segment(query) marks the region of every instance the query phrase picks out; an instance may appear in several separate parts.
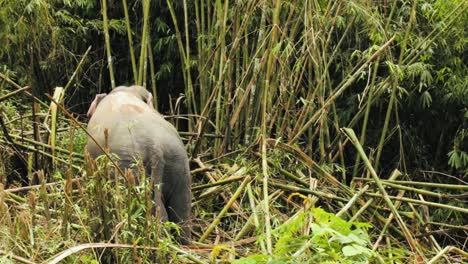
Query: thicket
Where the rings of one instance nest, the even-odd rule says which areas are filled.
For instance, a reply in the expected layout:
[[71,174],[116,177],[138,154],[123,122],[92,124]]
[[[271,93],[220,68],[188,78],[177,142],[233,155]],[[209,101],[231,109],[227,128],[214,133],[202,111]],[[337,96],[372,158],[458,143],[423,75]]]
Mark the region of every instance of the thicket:
[[[92,262],[101,258],[99,248],[113,248],[111,256],[120,262],[166,260],[203,262],[274,263],[335,263],[457,261],[466,261],[466,199],[468,167],[468,76],[466,51],[468,20],[468,4],[465,0],[403,1],[325,1],[321,0],[255,1],[185,1],[134,1],[0,0],[0,143],[0,261],[39,262],[56,258],[59,252],[84,243],[95,250],[68,251],[70,261]],[[195,246],[184,248],[177,247],[164,231],[172,225],[161,226],[149,213],[147,197],[152,186],[134,186],[127,181],[117,186],[107,180],[111,167],[105,159],[97,165],[83,157],[85,113],[95,94],[109,91],[114,85],[140,83],[153,93],[158,110],[177,126],[192,159]],[[35,186],[16,189],[18,184]]]

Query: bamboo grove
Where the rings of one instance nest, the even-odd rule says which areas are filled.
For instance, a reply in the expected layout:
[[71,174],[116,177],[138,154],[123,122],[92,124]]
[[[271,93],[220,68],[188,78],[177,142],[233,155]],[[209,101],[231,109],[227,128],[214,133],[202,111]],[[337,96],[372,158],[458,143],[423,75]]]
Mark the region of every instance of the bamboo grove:
[[[468,72],[466,62],[466,29],[468,25],[468,2],[461,0],[405,1],[243,0],[67,1],[0,0],[0,96],[1,131],[0,192],[0,263],[57,263],[61,261],[112,262],[241,263],[459,263],[467,261],[466,182],[468,173],[467,124]],[[178,127],[190,157],[193,181],[193,246],[183,247],[173,242],[167,229],[178,230],[171,223],[159,224],[150,213],[152,188],[146,178],[138,187],[130,174],[112,183],[111,176],[115,157],[103,157],[96,163],[84,154],[86,109],[94,95],[122,84],[141,84],[154,94],[154,106]]]

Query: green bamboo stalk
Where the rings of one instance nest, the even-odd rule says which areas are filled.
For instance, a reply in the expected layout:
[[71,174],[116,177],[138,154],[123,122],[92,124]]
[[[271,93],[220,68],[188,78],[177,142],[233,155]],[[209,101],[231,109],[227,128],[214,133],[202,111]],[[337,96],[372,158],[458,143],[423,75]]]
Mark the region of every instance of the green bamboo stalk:
[[445,255],[450,252],[455,252],[460,255],[464,258],[468,258],[468,253],[456,247],[452,246],[447,246],[442,250],[435,256],[429,261],[428,260],[427,264],[432,264],[439,263],[439,260]]
[[197,104],[195,100],[195,95],[192,82],[190,62],[191,58],[190,57],[190,47],[189,28],[188,11],[187,0],[183,0],[184,21],[185,35],[185,55],[186,57],[184,61],[186,62],[185,64],[185,68],[187,79],[187,87],[186,85],[187,91],[187,99],[188,103],[187,104],[190,112],[196,114],[198,113],[197,108]]
[[299,149],[291,145],[279,142],[269,138],[268,143],[273,146],[287,151],[296,155],[296,157],[311,169],[315,173],[322,177],[330,184],[337,187],[342,191],[348,196],[350,197],[355,194],[351,192],[350,188],[339,181],[332,175],[326,171],[305,153]]
[[468,225],[459,226],[445,223],[442,223],[429,221],[426,223],[429,225],[435,225],[444,227],[454,229],[458,229],[466,231],[468,231]]
[[[166,0],[167,5],[173,22],[176,33],[176,37],[180,56],[182,65],[182,73],[184,81],[185,86],[187,89],[187,95],[190,88],[192,90],[192,82],[190,72],[190,62],[186,60],[188,56],[186,56],[183,42],[176,16],[171,0]],[[194,104],[187,100],[188,109],[190,113],[196,113],[191,109]],[[200,127],[195,126],[195,128],[189,128],[193,131],[199,129],[200,131]],[[196,153],[197,147],[196,145],[192,153]],[[191,125],[195,122],[190,122]]]
[[368,190],[369,186],[370,185],[366,185],[353,196],[341,210],[337,213],[336,212],[336,216],[340,217],[350,209],[358,199],[360,197]]
[[[280,171],[283,175],[292,180],[304,186],[304,187],[308,187],[309,185],[305,180],[282,168],[282,167],[269,159],[267,159],[268,164],[273,167],[274,167]],[[256,152],[253,154],[260,158],[262,158],[262,156],[260,153]]]
[[300,137],[310,126],[314,124],[319,116],[321,116],[322,112],[326,110],[326,108],[332,104],[359,76],[364,69],[368,67],[369,64],[382,54],[385,49],[388,48],[395,38],[395,35],[390,39],[365,62],[352,74],[343,81],[338,87],[335,91],[324,103],[320,110],[315,112],[314,114],[304,125],[292,138],[288,143],[291,144],[297,141]]
[[286,190],[307,194],[315,195],[319,197],[324,198],[335,200],[343,202],[347,202],[350,201],[346,198],[340,197],[334,194],[329,193],[321,191],[306,189],[308,188],[303,188],[292,185],[290,185],[274,182],[270,182],[270,185],[276,187]]
[[[372,250],[376,251],[380,243],[384,237],[394,218],[394,214],[392,212],[388,217],[383,227],[380,231],[380,233],[378,237],[374,243],[372,247]],[[397,201],[394,206],[398,209],[400,207],[401,203],[402,202]],[[398,197],[402,197],[404,195],[405,191],[399,191],[398,193]],[[370,262],[368,261],[366,264],[367,264]]]
[[373,199],[369,199],[365,204],[361,205],[358,211],[351,217],[349,221],[351,222],[356,221],[361,214],[365,211],[366,211],[369,206],[371,206],[374,201]]
[[[382,180],[382,184],[391,183],[401,185],[406,185],[419,186],[437,188],[453,189],[458,190],[468,190],[468,185],[445,184],[430,182],[407,181],[398,180]],[[356,178],[353,180],[366,181],[370,181],[373,179],[363,178]]]
[[[263,203],[264,207],[263,208],[265,220],[266,245],[267,253],[271,255],[272,253],[271,222],[271,218],[269,210],[270,203],[268,197],[269,196],[268,191],[268,181],[269,177],[267,161],[266,156],[266,142],[265,137],[264,139],[265,134],[263,134],[262,141],[262,163],[263,185],[263,195],[264,199]],[[263,127],[263,132],[265,132],[266,127]],[[263,113],[267,112],[264,109]],[[265,113],[263,117],[266,117]]]
[[137,83],[138,79],[138,75],[137,70],[136,61],[134,52],[132,32],[130,22],[129,15],[128,11],[127,0],[122,0],[123,8],[124,10],[125,22],[127,33],[129,48],[131,62],[133,75],[133,79],[134,83]]
[[433,42],[439,38],[441,34],[447,30],[461,15],[466,14],[466,9],[468,9],[468,5],[464,1],[460,1],[460,4],[449,13],[443,20],[443,27],[437,27],[426,36],[423,40],[418,43],[418,45],[410,50],[408,55],[401,62],[408,65],[414,62],[421,54],[421,53],[425,51],[431,47]]
[[149,39],[147,47],[148,47],[149,60],[150,66],[150,74],[151,84],[153,96],[153,104],[155,109],[158,110],[158,99],[156,81],[155,63],[154,61],[153,52],[151,42],[151,34]]
[[[376,87],[374,86],[377,75],[378,66],[380,61],[380,56],[375,63],[374,64],[374,65],[371,82],[369,85],[369,95],[370,99],[368,99],[369,102],[366,104],[364,118],[362,125],[360,140],[360,144],[364,147],[366,137],[367,127],[368,122],[370,113],[371,105],[372,105],[370,101],[371,100],[374,95]],[[360,156],[358,154],[356,157],[355,164],[353,170],[352,178],[356,177],[358,172],[360,160]]]
[[64,95],[73,82],[81,69],[88,55],[91,50],[92,46],[89,46],[85,53],[83,55],[73,73],[69,80],[63,89],[63,91]]
[[[381,135],[377,149],[377,153],[375,158],[374,163],[375,170],[378,170],[381,155],[385,141],[392,111],[392,108],[396,100],[396,93],[398,86],[398,76],[393,76],[392,79],[392,91],[387,109],[384,125],[382,129]],[[404,55],[406,51],[406,47],[412,25],[415,20],[417,4],[417,0],[413,2],[412,10],[408,24],[406,28],[405,35],[402,41],[401,46],[401,50],[398,63],[401,64],[404,58]],[[398,73],[393,73],[395,75]]]
[[[257,228],[260,226],[258,221],[258,217],[256,212],[261,211],[263,206],[264,201],[262,199],[255,207],[255,203],[253,203],[252,210],[252,214],[248,219],[240,231],[239,231],[234,239],[234,241],[238,241],[248,233],[251,229],[255,227]],[[275,202],[277,198],[279,198],[282,193],[282,191],[277,190],[269,196],[271,203]],[[247,192],[249,192],[248,189]],[[264,246],[263,243],[262,246]]]
[[139,64],[138,80],[137,83],[139,85],[146,86],[146,79],[144,79],[145,73],[146,75],[147,55],[148,36],[149,34],[149,19],[150,1],[148,0],[144,0],[142,1],[143,7],[143,20],[142,37]]
[[367,157],[354,132],[352,129],[344,128],[343,127],[342,131],[350,140],[356,148],[359,154],[363,160],[368,170],[370,171],[371,175],[375,182],[383,198],[394,215],[396,219],[398,224],[402,230],[413,252],[422,255],[418,246],[418,243],[414,239],[410,231],[401,217],[398,211],[391,200],[381,182],[378,176]]
[[251,177],[247,176],[241,184],[234,194],[214,220],[208,227],[199,240],[200,243],[204,242],[214,229],[220,222],[221,220],[235,201],[241,194],[244,190],[247,184],[251,181]]
[[[221,0],[217,0],[215,3],[215,7],[218,24],[219,29],[218,30],[219,34],[217,43],[219,47],[217,50],[216,58],[219,59],[218,74],[218,82],[225,84],[227,81],[229,75],[227,73],[230,68],[230,59],[225,55],[227,54],[226,47],[226,35],[227,27],[226,25],[227,21],[228,1],[225,1],[224,6],[222,5]],[[216,133],[223,133],[225,136],[224,143],[228,140],[227,136],[229,136],[225,130],[225,111],[223,111],[224,107],[222,107],[223,99],[226,100],[229,98],[229,85],[222,85],[224,86],[228,86],[224,89],[218,89],[216,100],[215,115]],[[220,155],[222,151],[221,147],[222,143],[219,139],[214,141],[215,155]],[[222,70],[226,67],[226,71]]]
[[453,197],[456,197],[457,195],[444,194],[415,188],[409,187],[388,182],[383,182],[382,180],[382,184],[396,189],[403,190],[411,191],[417,193],[429,196],[436,197],[441,199]]
[[102,11],[103,19],[103,25],[105,41],[106,46],[107,60],[111,82],[111,85],[112,89],[116,87],[115,82],[113,66],[111,50],[110,42],[109,29],[107,13],[107,0],[101,0],[102,6],[101,13]]
[[[438,203],[419,200],[409,198],[405,197],[387,196],[390,200],[391,199],[398,201],[402,201],[410,203],[425,205],[427,206],[439,208],[455,211],[467,214],[468,213],[468,209],[460,207],[449,205]],[[366,193],[365,195],[373,197],[377,197],[379,198],[383,197],[382,195],[373,193]]]
[[200,190],[217,186],[226,184],[243,179],[246,177],[243,175],[240,176],[236,176],[221,180],[217,181],[213,183],[204,184],[195,186],[191,188],[192,191],[196,191]]

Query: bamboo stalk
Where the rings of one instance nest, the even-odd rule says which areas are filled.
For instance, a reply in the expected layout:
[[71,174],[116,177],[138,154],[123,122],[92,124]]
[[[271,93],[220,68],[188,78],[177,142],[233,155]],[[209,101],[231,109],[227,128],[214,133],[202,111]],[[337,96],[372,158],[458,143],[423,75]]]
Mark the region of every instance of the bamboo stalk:
[[[261,200],[255,207],[255,203],[251,204],[252,209],[252,213],[240,231],[239,231],[234,239],[234,241],[238,241],[248,233],[251,229],[255,227],[257,228],[260,226],[257,213],[258,211],[262,211],[264,200]],[[273,193],[269,196],[270,201],[272,202],[276,201],[277,198],[279,198],[282,192],[278,190]]]
[[[396,92],[398,88],[398,82],[399,76],[393,76],[392,79],[392,90],[389,103],[388,104],[387,110],[379,142],[375,159],[374,164],[375,169],[378,170],[380,158],[381,156],[386,137],[391,115],[393,105],[396,103]],[[399,64],[402,64],[406,50],[406,47],[408,40],[411,28],[416,19],[417,0],[414,0],[413,3],[412,9],[408,23],[403,40],[402,40],[399,58],[398,61]],[[396,75],[399,73],[394,73]]]
[[[131,62],[133,75],[133,79],[134,83],[137,83],[138,79],[137,67],[136,62],[133,44],[133,40],[132,33],[129,16],[127,2],[127,0],[122,0],[123,7],[125,19],[125,23],[126,27],[128,40],[130,55]],[[152,96],[156,96],[155,94]]]
[[101,13],[102,11],[103,21],[103,25],[104,33],[106,48],[107,58],[107,62],[109,70],[109,74],[111,82],[111,85],[112,89],[116,87],[115,82],[113,66],[111,50],[110,42],[109,29],[107,13],[107,0],[101,0],[102,6]]
[[377,58],[388,48],[395,38],[395,35],[384,44],[367,60],[352,74],[345,79],[342,84],[340,84],[333,94],[326,100],[320,110],[315,113],[303,126],[292,138],[288,143],[291,144],[297,141],[300,137],[316,120],[326,109],[329,106],[356,80],[364,69],[368,67],[369,64]]
[[417,241],[415,241],[410,231],[401,217],[398,211],[391,200],[381,182],[370,162],[367,157],[354,132],[352,129],[343,128],[342,131],[350,140],[356,148],[359,154],[363,160],[368,170],[370,171],[371,175],[375,182],[383,198],[394,215],[396,219],[398,224],[401,228],[413,252],[419,254],[417,255],[422,255],[419,248]]
[[[447,184],[438,183],[430,182],[407,181],[399,180],[381,180],[384,185],[388,183],[399,185],[405,185],[420,186],[425,187],[438,188],[451,189],[465,191],[463,190],[468,190],[468,185]],[[359,181],[372,181],[372,179],[364,178],[356,177],[358,178],[354,178],[354,180]]]
[[246,176],[243,175],[241,176],[236,176],[232,177],[222,180],[217,181],[213,183],[204,184],[202,185],[194,186],[190,189],[193,191],[196,191],[212,187],[216,186],[223,185],[242,179]]
[[198,113],[197,109],[197,105],[195,101],[195,95],[192,82],[190,62],[191,58],[190,57],[190,47],[189,28],[187,0],[183,0],[184,23],[185,33],[185,55],[186,57],[184,61],[185,61],[185,68],[187,79],[187,87],[186,85],[187,93],[187,99],[190,112],[196,114]]
[[84,62],[88,55],[91,50],[92,46],[89,46],[88,48],[82,56],[72,75],[66,85],[65,85],[63,93],[65,94],[66,92],[73,82],[81,69],[84,63]]
[[5,95],[0,97],[0,102],[9,98],[10,97],[14,96],[16,94],[29,89],[31,88],[30,86],[27,86],[20,88]]
[[[58,114],[57,109],[57,105],[51,102],[50,108],[49,108],[51,115],[51,128],[49,141],[52,158],[52,163],[54,167],[55,165],[55,148],[56,138],[57,120],[57,116]],[[54,91],[53,97],[57,102],[61,102],[64,95],[64,89],[61,87],[56,87]]]
[[[398,201],[402,201],[417,204],[425,205],[427,206],[441,208],[453,211],[456,211],[467,214],[468,212],[468,208],[464,208],[455,206],[438,203],[419,200],[409,198],[405,197],[387,196],[390,200],[391,199]],[[366,193],[367,196],[383,198],[383,196],[379,194],[371,193]]]
[[144,0],[142,1],[143,7],[143,22],[142,35],[141,48],[139,61],[139,65],[138,80],[136,84],[141,85],[146,87],[146,81],[144,78],[145,72],[146,74],[147,48],[148,39],[149,31],[149,19],[150,1],[148,0]]
[[246,186],[251,180],[252,178],[248,175],[241,184],[234,194],[214,220],[208,227],[199,240],[200,244],[201,243],[206,240],[206,239],[220,222],[221,220],[235,201],[241,194],[244,190]]
[[156,82],[155,64],[154,60],[152,47],[151,42],[151,36],[150,34],[150,38],[148,41],[148,49],[150,68],[150,74],[151,84],[153,96],[153,105],[156,110],[158,110],[158,98]]
[[[10,134],[10,137],[17,140],[21,140],[30,144],[42,147],[49,148],[49,149],[52,148],[51,145],[40,142],[38,142],[32,139],[24,137],[22,137],[19,135]],[[70,155],[70,154],[75,158],[77,158],[81,160],[84,158],[83,154],[78,153],[74,152],[70,153],[69,150],[64,149],[59,147],[55,147],[55,151],[59,152],[65,155]],[[25,146],[24,144],[20,144],[20,146],[24,147]],[[69,130],[69,128],[66,129]]]
[[427,264],[432,264],[439,263],[438,261],[446,254],[450,252],[455,252],[462,256],[464,259],[468,258],[468,253],[456,247],[452,246],[447,246],[442,250],[435,256],[429,261],[428,260]]
[[310,194],[318,196],[318,197],[330,199],[344,202],[348,202],[348,199],[344,198],[338,196],[333,194],[315,190],[312,190],[295,186],[283,184],[275,182],[271,182],[270,185],[276,187],[286,190],[288,190],[305,194]]
[[[70,248],[65,250],[55,255],[47,260],[46,263],[53,264],[61,263],[61,261],[70,256],[81,251],[86,249],[109,248],[133,249],[137,248],[138,249],[146,249],[154,251],[158,251],[161,250],[161,247],[157,247],[143,246],[124,244],[110,243],[87,243],[79,245]],[[186,257],[190,260],[196,263],[203,264],[208,264],[198,258],[200,257],[194,255],[190,252],[188,252],[178,247],[171,244],[166,243],[162,240],[158,240],[158,244],[159,243],[163,244],[168,247],[172,250]]]
[[[17,143],[14,144],[21,146],[21,148],[28,149],[26,150],[34,151],[41,154],[46,156],[52,158],[52,155],[49,153],[45,151],[36,149],[35,147],[24,145]],[[55,156],[55,160],[67,165],[70,165],[70,162],[60,158],[56,157]],[[74,165],[72,164],[73,167],[78,170],[82,168],[81,167],[77,165]],[[0,139],[0,142],[4,144],[7,144],[7,141]],[[26,160],[25,163],[27,164]]]
[[337,213],[336,212],[336,216],[340,217],[350,209],[360,196],[361,196],[368,190],[369,186],[370,185],[366,185],[353,196],[341,210]]
[[[308,187],[310,185],[304,179],[300,178],[292,173],[282,168],[281,167],[281,166],[275,163],[269,159],[267,159],[268,164],[273,167],[274,167],[280,171],[283,175],[292,180],[304,186],[304,187]],[[260,158],[263,156],[260,154],[261,153],[255,152],[253,154]]]

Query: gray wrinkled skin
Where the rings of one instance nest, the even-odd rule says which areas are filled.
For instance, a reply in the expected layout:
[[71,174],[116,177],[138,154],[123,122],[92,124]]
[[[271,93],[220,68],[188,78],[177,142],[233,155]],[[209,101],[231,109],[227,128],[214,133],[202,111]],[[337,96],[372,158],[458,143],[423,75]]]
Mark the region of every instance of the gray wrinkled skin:
[[[155,186],[155,201],[157,213],[161,215],[163,221],[168,220],[181,225],[183,234],[181,238],[182,243],[187,244],[190,239],[189,221],[191,206],[191,181],[187,154],[184,146],[175,128],[160,115],[153,107],[151,94],[144,88],[140,86],[119,86],[107,95],[103,94],[97,95],[88,112],[90,119],[88,126],[88,131],[103,148],[105,144],[104,129],[108,130],[108,147],[111,153],[117,154],[120,159],[117,164],[123,169],[128,168],[138,160],[142,160],[147,174],[154,178],[156,184],[162,184],[162,189]],[[86,149],[94,159],[103,154],[94,141],[88,138]],[[134,174],[138,175],[137,171],[133,170]]]

